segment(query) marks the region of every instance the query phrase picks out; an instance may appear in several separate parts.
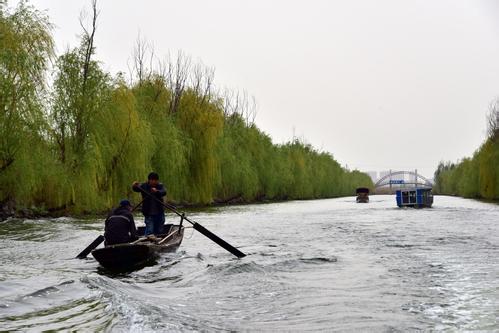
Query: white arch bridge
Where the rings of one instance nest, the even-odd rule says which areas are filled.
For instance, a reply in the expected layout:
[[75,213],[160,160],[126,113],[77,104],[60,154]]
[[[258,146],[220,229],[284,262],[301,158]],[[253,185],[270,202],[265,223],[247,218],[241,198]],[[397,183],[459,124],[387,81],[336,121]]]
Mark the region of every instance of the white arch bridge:
[[374,185],[376,191],[380,190],[383,188],[388,188],[391,194],[394,188],[422,187],[433,187],[433,182],[427,178],[419,174],[418,174],[417,170],[413,171],[394,171],[390,170],[388,174],[380,178]]

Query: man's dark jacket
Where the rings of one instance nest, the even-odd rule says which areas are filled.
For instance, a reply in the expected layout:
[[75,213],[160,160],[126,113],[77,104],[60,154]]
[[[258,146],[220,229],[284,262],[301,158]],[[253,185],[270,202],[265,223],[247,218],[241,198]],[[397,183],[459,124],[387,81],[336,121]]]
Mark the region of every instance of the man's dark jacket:
[[127,207],[118,207],[109,215],[105,222],[105,244],[110,245],[123,243],[127,243],[138,239],[137,232],[133,216]]
[[[164,214],[164,207],[161,203],[163,202],[163,198],[166,194],[166,190],[162,183],[158,183],[155,187],[158,191],[154,193],[152,192],[150,184],[146,182],[139,185],[141,187],[136,186],[132,186],[132,190],[136,192],[141,192],[143,200],[141,212],[146,216]],[[161,202],[159,202],[150,196],[144,193],[144,191],[151,194]]]

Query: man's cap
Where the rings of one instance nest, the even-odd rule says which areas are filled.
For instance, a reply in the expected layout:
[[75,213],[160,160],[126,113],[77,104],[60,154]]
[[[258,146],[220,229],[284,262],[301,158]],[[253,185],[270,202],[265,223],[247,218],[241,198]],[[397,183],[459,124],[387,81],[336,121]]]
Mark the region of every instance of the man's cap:
[[155,172],[151,172],[150,174],[149,172],[148,179],[149,180],[159,180],[159,175]]
[[131,206],[131,204],[129,200],[125,199],[124,199],[120,201],[120,206],[125,207]]

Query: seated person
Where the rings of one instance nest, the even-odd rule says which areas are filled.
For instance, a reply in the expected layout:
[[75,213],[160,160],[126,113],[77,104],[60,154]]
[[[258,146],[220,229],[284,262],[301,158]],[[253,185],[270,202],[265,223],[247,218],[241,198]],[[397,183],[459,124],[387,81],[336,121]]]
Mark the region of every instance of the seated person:
[[132,213],[131,212],[132,208],[130,202],[127,200],[121,200],[119,207],[113,210],[111,214],[107,218],[105,222],[105,246],[131,242],[138,239],[137,235],[137,231]]

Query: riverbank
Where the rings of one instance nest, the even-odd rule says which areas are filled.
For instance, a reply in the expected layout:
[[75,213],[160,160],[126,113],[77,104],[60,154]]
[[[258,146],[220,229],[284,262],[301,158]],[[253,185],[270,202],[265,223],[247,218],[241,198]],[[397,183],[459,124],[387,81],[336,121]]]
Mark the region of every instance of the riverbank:
[[[0,203],[0,222],[4,221],[10,218],[27,219],[50,218],[69,217],[81,219],[98,218],[102,218],[106,216],[112,208],[96,212],[71,213],[71,211],[66,209],[54,210],[48,210],[34,207],[30,208],[23,208],[17,209],[11,204],[6,205]],[[333,197],[322,198],[274,199],[260,198],[259,200],[247,201],[240,197],[225,201],[216,201],[210,204],[198,204],[180,203],[169,201],[167,203],[174,206],[179,210],[203,210],[211,208],[252,205],[257,204],[266,204],[281,203],[293,201],[303,201],[322,200],[340,198],[346,196],[337,196]]]
[[466,197],[461,195],[453,194],[446,194],[438,193],[433,192],[435,196],[444,197],[457,198],[474,200],[479,202],[486,203],[495,204],[499,205],[499,199],[488,199],[480,197]]

